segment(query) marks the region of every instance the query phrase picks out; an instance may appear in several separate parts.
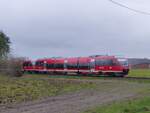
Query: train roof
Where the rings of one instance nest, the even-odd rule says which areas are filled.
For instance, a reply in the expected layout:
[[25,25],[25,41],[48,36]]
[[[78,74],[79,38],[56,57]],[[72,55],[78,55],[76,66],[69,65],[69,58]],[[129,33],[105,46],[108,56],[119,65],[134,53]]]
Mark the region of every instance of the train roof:
[[113,56],[98,56],[93,58],[97,59],[115,59],[117,57]]

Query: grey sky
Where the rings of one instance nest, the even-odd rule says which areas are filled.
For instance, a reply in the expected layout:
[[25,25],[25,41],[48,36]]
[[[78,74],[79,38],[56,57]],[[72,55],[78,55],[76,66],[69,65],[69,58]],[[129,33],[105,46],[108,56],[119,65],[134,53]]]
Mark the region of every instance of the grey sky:
[[[57,56],[81,56],[97,54],[123,55],[129,57],[150,57],[150,48],[149,44],[150,40],[150,16],[137,13],[113,4],[107,0],[11,0],[0,0],[0,29],[1,29],[10,36],[12,43],[12,48],[13,54],[20,56],[24,56],[32,58],[48,57]],[[124,4],[136,9],[148,12],[150,12],[150,1],[146,0],[114,0]]]

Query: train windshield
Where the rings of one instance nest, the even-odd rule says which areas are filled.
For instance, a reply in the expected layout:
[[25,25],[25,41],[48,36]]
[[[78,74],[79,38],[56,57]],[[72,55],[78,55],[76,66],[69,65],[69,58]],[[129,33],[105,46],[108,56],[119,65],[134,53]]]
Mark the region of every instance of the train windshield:
[[124,66],[128,66],[129,64],[128,65],[128,60],[126,59],[119,59],[117,60],[121,63],[120,64]]

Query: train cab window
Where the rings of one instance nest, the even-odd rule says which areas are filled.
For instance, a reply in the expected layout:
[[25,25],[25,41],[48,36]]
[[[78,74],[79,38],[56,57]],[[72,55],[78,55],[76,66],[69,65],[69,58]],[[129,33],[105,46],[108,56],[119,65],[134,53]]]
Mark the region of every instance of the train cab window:
[[106,59],[102,59],[100,60],[96,60],[96,65],[99,66],[109,66],[107,65],[112,66],[114,64],[113,61],[114,60],[106,60],[108,59],[104,60]]
[[113,66],[117,66],[120,65],[118,62],[114,61],[113,62]]
[[128,65],[128,60],[126,59],[118,59],[119,63],[124,66],[128,66],[129,64]]
[[79,69],[89,69],[90,67],[89,63],[79,63]]
[[64,64],[55,64],[55,68],[60,69],[64,69]]
[[68,69],[74,69],[78,68],[78,65],[74,63],[67,63],[66,66]]

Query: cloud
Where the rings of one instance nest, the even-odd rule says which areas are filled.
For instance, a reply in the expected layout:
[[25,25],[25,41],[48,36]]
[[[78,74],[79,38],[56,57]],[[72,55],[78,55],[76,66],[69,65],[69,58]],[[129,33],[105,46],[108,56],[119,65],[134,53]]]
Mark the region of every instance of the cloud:
[[[0,14],[2,15],[0,19],[0,23],[1,29],[5,31],[10,37],[12,42],[13,53],[19,56],[26,56],[32,58],[46,57],[57,56],[81,56],[95,54],[119,54],[132,57],[150,57],[150,53],[147,52],[150,48],[148,45],[150,34],[149,35],[150,24],[149,22],[150,16],[148,16],[136,13],[115,5],[107,0],[81,0],[54,0],[56,1],[50,0],[12,0],[14,1],[4,0],[0,5]],[[150,4],[150,2],[142,2],[143,4],[138,0],[135,0],[135,2],[119,0],[115,0],[130,6],[143,10],[143,6],[147,7],[143,11],[148,10],[147,4]]]

